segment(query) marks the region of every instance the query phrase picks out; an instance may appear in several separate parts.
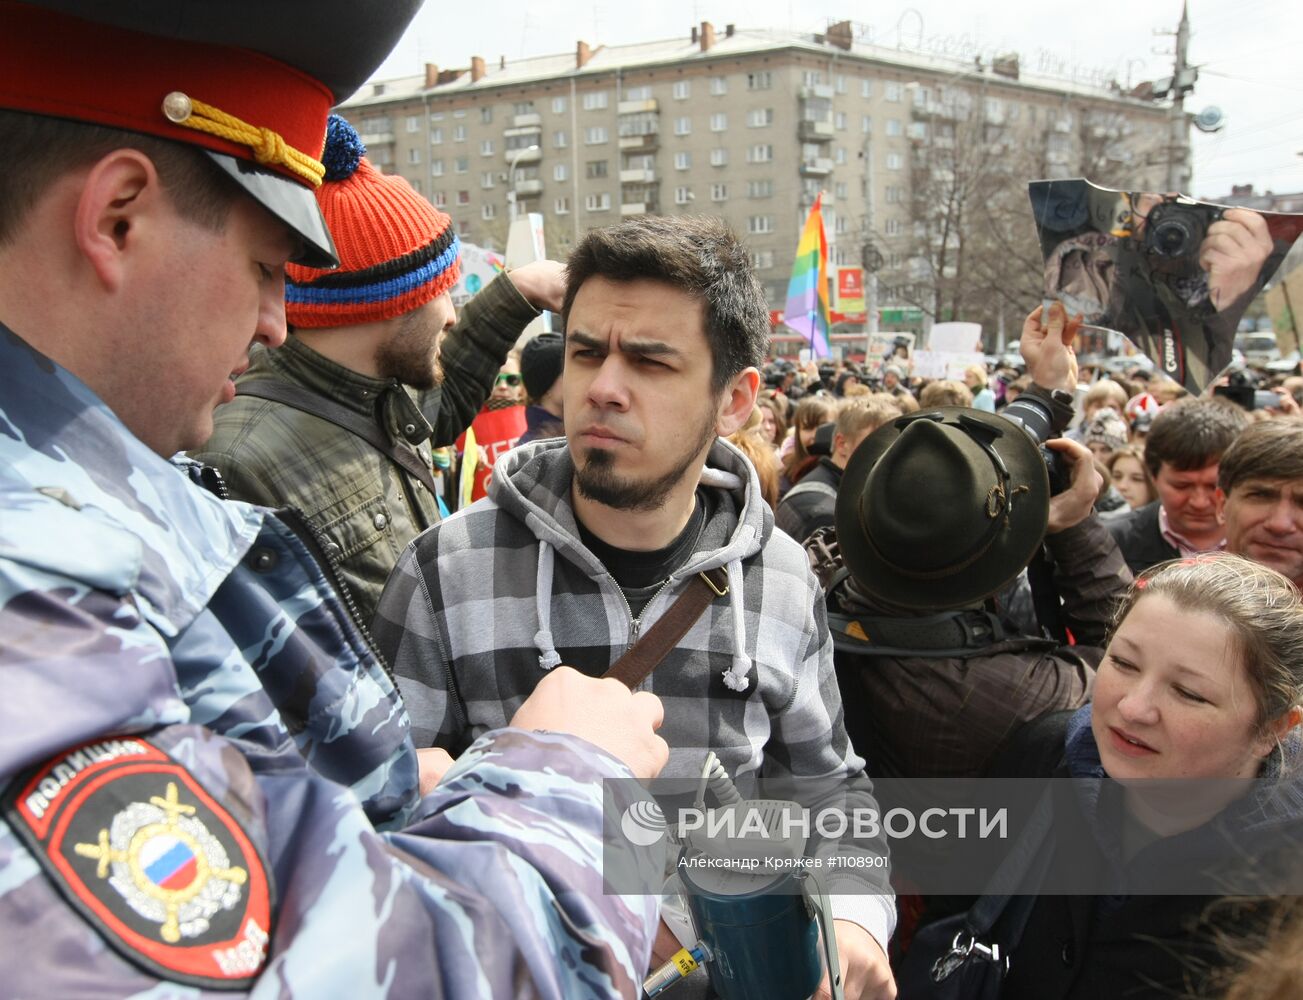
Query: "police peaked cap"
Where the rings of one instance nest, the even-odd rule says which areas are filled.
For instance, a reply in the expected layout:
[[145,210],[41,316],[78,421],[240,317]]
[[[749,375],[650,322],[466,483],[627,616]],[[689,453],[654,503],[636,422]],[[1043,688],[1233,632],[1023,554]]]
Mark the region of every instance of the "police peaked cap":
[[313,3],[257,0],[0,0],[0,108],[109,126],[198,146],[248,193],[300,237],[306,246],[298,261],[318,267],[334,267],[338,256],[313,194],[322,177],[321,157],[329,108],[352,94],[385,59],[420,6],[421,0],[317,0]]

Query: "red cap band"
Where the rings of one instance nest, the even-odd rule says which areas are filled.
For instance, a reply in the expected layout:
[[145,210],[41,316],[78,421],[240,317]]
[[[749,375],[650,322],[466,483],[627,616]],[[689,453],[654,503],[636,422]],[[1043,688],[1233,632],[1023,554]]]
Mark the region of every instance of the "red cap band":
[[[259,128],[277,133],[286,145],[319,159],[333,95],[322,83],[281,62],[246,49],[158,37],[98,24],[23,4],[0,0],[0,107],[129,130],[197,146],[256,163],[251,147],[171,122],[162,111],[166,95],[177,91]],[[261,165],[311,190],[312,184],[281,164]]]

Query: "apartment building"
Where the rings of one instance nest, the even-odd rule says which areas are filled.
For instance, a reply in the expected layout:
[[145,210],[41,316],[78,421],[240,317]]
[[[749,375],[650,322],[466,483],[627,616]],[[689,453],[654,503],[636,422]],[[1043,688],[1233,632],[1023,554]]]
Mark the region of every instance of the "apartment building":
[[502,249],[512,211],[542,213],[550,255],[562,258],[585,231],[637,213],[708,213],[723,216],[748,244],[772,308],[781,310],[800,227],[821,190],[833,264],[855,265],[868,258],[877,271],[880,307],[910,306],[930,276],[919,260],[919,241],[940,240],[916,219],[924,184],[964,184],[961,151],[976,145],[997,153],[1008,185],[1017,191],[1032,177],[1097,175],[1102,164],[1125,172],[1132,188],[1160,183],[1168,111],[1152,102],[1127,96],[1118,89],[1031,78],[1020,70],[1018,56],[960,62],[861,44],[850,21],[833,25],[822,35],[715,28],[707,21],[678,39],[610,47],[578,43],[573,53],[491,63],[476,55],[465,69],[427,65],[422,76],[372,82],[339,109],[357,128],[377,165],[404,176],[436,205],[452,215],[464,240]]

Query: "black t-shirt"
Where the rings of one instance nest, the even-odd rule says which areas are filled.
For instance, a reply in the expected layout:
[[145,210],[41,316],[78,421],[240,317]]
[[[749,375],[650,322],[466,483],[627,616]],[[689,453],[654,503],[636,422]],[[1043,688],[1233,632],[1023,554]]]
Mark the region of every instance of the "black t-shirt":
[[686,562],[696,550],[704,528],[715,512],[713,491],[699,488],[696,492],[694,510],[682,532],[666,548],[650,551],[633,551],[609,545],[593,534],[577,519],[581,542],[599,559],[619,585],[629,603],[633,616],[637,619],[646,605],[672,573]]

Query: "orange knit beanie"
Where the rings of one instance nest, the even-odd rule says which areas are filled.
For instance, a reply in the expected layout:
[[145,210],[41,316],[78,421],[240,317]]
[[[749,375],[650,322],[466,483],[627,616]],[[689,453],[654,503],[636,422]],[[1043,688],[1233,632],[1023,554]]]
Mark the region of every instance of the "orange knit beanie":
[[354,325],[408,314],[449,289],[459,277],[460,246],[449,216],[435,209],[401,177],[380,174],[365,157],[365,148],[353,127],[340,116],[331,115],[322,160],[327,172],[316,197],[337,249],[341,266],[333,271],[287,264],[286,311],[289,324],[305,328]]

